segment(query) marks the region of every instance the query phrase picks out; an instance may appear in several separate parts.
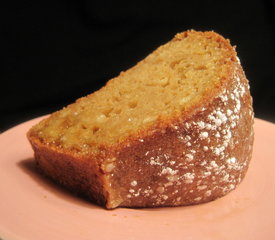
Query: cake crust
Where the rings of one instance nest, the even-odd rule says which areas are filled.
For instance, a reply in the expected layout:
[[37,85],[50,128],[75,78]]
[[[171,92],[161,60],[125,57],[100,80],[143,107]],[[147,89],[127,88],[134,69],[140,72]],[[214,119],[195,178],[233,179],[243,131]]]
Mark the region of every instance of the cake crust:
[[[214,38],[228,48],[231,56],[227,76],[221,83],[214,88],[188,111],[178,113],[173,116],[160,118],[152,125],[128,136],[117,144],[109,145],[100,144],[100,152],[85,154],[75,151],[57,147],[53,144],[45,143],[31,129],[27,134],[35,154],[35,158],[38,168],[48,176],[74,192],[84,195],[98,204],[110,209],[117,207],[151,207],[176,206],[196,204],[210,201],[223,196],[237,187],[243,179],[247,171],[252,154],[253,138],[253,125],[254,117],[248,83],[235,51],[225,39],[213,32],[207,32],[206,37]],[[185,36],[188,32],[177,35],[172,41],[176,41]]]

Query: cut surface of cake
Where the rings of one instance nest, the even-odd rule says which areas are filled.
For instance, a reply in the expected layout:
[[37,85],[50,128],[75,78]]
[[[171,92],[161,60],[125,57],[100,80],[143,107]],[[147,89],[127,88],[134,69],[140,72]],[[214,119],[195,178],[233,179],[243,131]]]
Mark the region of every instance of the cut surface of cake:
[[35,154],[35,160],[39,169],[55,181],[74,192],[78,193],[107,208],[124,207],[151,207],[187,205],[207,202],[223,196],[235,188],[242,181],[248,168],[252,153],[253,137],[253,109],[248,83],[235,50],[226,39],[214,32],[198,32],[193,30],[177,34],[171,41],[161,46],[133,67],[107,82],[101,89],[52,114],[30,129],[27,135]]

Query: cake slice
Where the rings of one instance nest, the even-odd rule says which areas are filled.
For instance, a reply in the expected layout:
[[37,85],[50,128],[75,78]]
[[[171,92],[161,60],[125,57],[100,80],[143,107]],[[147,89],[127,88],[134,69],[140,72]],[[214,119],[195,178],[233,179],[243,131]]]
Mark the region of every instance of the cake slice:
[[248,83],[235,51],[228,40],[213,32],[186,31],[178,34],[169,42],[160,47],[135,66],[112,79],[101,89],[52,114],[30,129],[27,136],[33,148],[37,165],[40,170],[55,181],[76,193],[80,194],[109,209],[119,207],[151,207],[189,205],[207,202],[223,196],[235,188],[244,178],[251,158],[253,141],[253,109]]

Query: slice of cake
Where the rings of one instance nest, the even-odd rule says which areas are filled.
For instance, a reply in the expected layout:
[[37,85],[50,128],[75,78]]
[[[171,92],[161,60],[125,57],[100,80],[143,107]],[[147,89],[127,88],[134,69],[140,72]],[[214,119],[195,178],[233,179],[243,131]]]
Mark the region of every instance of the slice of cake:
[[210,201],[225,195],[236,187],[244,177],[251,159],[253,139],[253,109],[248,83],[235,51],[228,40],[213,32],[204,32],[188,31],[176,35],[171,41],[160,47],[135,66],[112,79],[101,89],[56,112],[30,129],[27,135],[34,151],[37,165],[47,176],[74,192],[79,193],[108,208],[123,207],[145,207],[172,206],[196,204]]

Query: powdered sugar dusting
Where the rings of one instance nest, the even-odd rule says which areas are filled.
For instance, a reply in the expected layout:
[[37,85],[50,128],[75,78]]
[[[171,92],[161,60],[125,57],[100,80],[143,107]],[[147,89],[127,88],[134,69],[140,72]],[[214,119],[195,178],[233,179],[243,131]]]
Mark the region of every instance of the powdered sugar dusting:
[[[131,199],[137,196],[147,198],[153,199],[155,205],[168,203],[177,205],[188,199],[192,202],[198,203],[212,198],[220,192],[224,194],[234,189],[240,182],[242,178],[241,173],[244,167],[246,167],[249,158],[245,161],[238,159],[238,155],[233,155],[232,150],[238,146],[237,138],[234,134],[238,128],[242,113],[243,98],[248,87],[241,80],[237,71],[234,75],[235,87],[232,89],[226,89],[218,96],[214,99],[217,107],[214,109],[206,107],[201,108],[201,112],[195,120],[191,119],[182,123],[173,124],[171,127],[172,134],[175,134],[175,145],[182,145],[182,151],[174,153],[164,146],[151,150],[145,151],[144,160],[152,172],[157,171],[155,178],[152,178],[152,184],[159,184],[153,190],[151,186],[144,188],[139,188],[140,184],[139,180],[131,180],[127,194],[127,198]],[[253,119],[253,110],[249,113]]]
[[167,168],[163,168],[161,172],[161,175],[166,174],[175,175],[178,171],[179,170],[174,170],[169,167],[165,167]]
[[195,177],[195,174],[193,173],[187,172],[189,173],[185,173],[183,176],[184,182],[187,183],[192,183]]
[[201,139],[204,139],[208,137],[208,132],[204,131],[205,132],[201,132],[199,136]]

